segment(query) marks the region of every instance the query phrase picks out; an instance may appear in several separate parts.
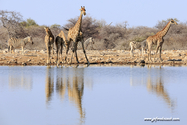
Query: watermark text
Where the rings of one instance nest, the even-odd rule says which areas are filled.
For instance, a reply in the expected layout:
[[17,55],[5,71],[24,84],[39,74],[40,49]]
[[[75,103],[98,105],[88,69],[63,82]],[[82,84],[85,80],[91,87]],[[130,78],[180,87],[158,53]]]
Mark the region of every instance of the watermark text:
[[144,121],[149,121],[153,122],[162,121],[180,121],[180,118],[171,118],[173,117],[167,118],[163,118],[165,117],[160,118],[156,117],[157,118],[144,118]]

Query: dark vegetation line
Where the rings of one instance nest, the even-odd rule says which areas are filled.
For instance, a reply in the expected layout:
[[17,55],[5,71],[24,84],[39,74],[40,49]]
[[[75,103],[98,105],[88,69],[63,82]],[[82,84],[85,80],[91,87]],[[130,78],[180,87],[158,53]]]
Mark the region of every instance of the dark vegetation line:
[[[129,42],[133,40],[139,42],[143,41],[148,37],[154,34],[163,29],[165,25],[169,22],[170,19],[160,21],[153,27],[137,26],[139,27],[128,27],[128,23],[126,21],[115,25],[108,24],[103,20],[97,20],[89,16],[83,17],[82,26],[82,31],[84,35],[85,40],[90,37],[93,37],[95,41],[94,49],[99,50],[111,49],[122,50],[130,50]],[[12,11],[5,11],[1,10],[0,13],[0,49],[7,49],[7,41],[9,37],[24,38],[27,36],[32,36],[34,44],[33,45],[27,44],[25,49],[35,49],[37,50],[46,49],[44,41],[45,33],[43,26],[39,25],[32,19],[22,20],[22,16],[20,13]],[[168,33],[165,37],[164,45],[163,46],[163,50],[182,50],[187,49],[187,22],[181,22],[177,18],[173,19],[180,25],[172,26]],[[74,18],[68,19],[68,23],[63,26],[56,24],[51,25],[50,28],[55,37],[63,30],[66,36],[68,32],[62,27],[68,28],[73,27],[78,19],[78,17]]]

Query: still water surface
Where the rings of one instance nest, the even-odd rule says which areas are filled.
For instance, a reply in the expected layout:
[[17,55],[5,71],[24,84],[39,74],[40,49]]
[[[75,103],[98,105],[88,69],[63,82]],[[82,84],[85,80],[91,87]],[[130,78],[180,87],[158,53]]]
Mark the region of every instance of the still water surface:
[[141,67],[119,66],[111,67],[103,66],[99,67],[95,66],[74,68],[72,67],[52,67],[38,66],[16,67],[0,66],[0,125],[76,125],[80,124],[91,125],[110,125],[141,124],[153,124],[149,121],[144,121],[144,118],[172,118],[180,118],[180,121],[157,121],[157,124],[187,124],[187,90],[187,83],[186,79],[187,73],[187,67]]

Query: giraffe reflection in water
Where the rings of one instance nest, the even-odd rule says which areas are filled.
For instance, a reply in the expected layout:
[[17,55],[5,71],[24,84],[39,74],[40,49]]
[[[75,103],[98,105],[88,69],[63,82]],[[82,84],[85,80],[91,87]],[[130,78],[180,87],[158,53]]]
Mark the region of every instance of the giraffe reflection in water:
[[[72,68],[58,67],[56,70],[56,87],[55,89],[56,91],[63,101],[65,100],[67,94],[70,102],[74,104],[77,108],[80,115],[81,120],[83,120],[85,116],[85,114],[82,107],[82,99],[84,87],[84,68]],[[54,68],[47,67],[46,86],[46,95],[47,101],[51,101],[51,96],[53,95],[54,91],[54,77],[53,79],[54,73]]]
[[[174,108],[174,101],[172,101],[167,91],[164,86],[164,80],[162,80],[162,71],[163,69],[161,67],[156,69],[157,70],[156,74],[151,74],[153,73],[150,65],[149,67],[148,65],[148,74],[142,74],[142,78],[141,76],[137,78],[138,77],[134,78],[133,79],[133,75],[131,73],[130,81],[131,83],[130,84],[134,86],[135,85],[139,84],[140,83],[144,85],[146,85],[147,90],[150,92],[154,93],[159,97],[161,97],[168,106],[170,108],[173,110]],[[155,71],[155,68],[154,69]]]
[[51,101],[52,95],[54,91],[54,68],[48,67],[47,66],[46,79],[45,91],[46,95],[46,101],[47,103]]
[[56,88],[57,92],[64,100],[66,92],[67,89],[69,100],[75,104],[79,111],[81,118],[84,118],[84,115],[82,107],[82,99],[84,87],[84,68],[71,68],[73,69],[68,68],[65,68],[61,69],[57,69],[57,75]]

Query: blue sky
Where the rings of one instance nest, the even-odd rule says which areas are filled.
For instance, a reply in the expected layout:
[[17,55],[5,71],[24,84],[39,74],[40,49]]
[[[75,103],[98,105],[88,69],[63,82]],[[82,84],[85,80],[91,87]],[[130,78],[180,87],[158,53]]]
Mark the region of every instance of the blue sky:
[[85,6],[87,14],[88,15],[98,20],[105,20],[108,24],[112,22],[112,26],[113,25],[127,21],[130,27],[137,26],[143,26],[154,27],[158,21],[165,20],[169,18],[176,18],[182,22],[186,22],[187,20],[186,11],[187,13],[187,1],[183,0],[112,0],[114,1],[108,0],[96,0],[92,1],[84,0],[65,0],[67,1],[61,0],[0,0],[0,9],[3,10],[20,12],[24,20],[30,18],[36,21],[40,25],[47,25],[49,26],[55,24],[65,25],[68,19],[76,17],[80,15],[80,6]]

